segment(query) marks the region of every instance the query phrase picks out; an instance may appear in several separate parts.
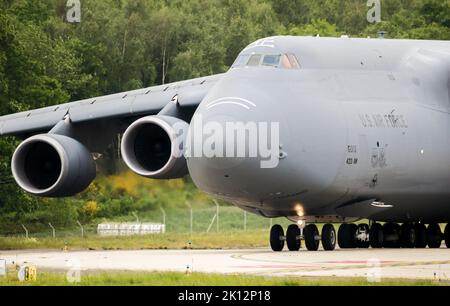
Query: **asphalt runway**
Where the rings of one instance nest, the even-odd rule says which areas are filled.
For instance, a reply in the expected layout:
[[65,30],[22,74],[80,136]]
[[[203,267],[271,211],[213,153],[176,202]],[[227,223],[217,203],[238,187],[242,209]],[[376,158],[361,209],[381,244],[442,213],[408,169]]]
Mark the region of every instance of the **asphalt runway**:
[[266,249],[232,250],[154,250],[126,251],[79,251],[75,252],[37,251],[0,251],[0,259],[6,259],[8,264],[32,264],[43,270],[66,270],[79,266],[84,271],[171,271],[184,272],[188,269],[195,272],[230,274],[240,274],[266,276],[295,277],[361,277],[450,280],[450,249],[442,248],[440,249],[401,249],[337,250],[333,252],[318,251],[313,253],[307,251],[274,253]]

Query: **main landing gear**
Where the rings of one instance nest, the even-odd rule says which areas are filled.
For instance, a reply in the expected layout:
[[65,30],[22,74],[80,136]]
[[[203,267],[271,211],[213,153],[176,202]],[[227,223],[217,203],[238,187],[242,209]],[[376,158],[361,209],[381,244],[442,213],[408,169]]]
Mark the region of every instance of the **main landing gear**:
[[394,223],[386,223],[383,225],[379,223],[374,223],[370,226],[367,224],[346,224],[340,226],[337,235],[333,224],[325,224],[320,232],[318,228],[315,224],[309,224],[302,230],[295,224],[289,226],[285,235],[282,226],[278,225],[274,225],[271,230],[270,237],[270,244],[273,251],[278,252],[282,252],[286,243],[289,251],[299,251],[302,245],[302,239],[305,243],[306,249],[310,251],[317,251],[321,245],[325,251],[334,251],[337,243],[341,249],[352,249],[356,248],[365,249],[371,247],[375,249],[384,248],[427,248],[440,248],[443,240],[448,248],[450,248],[450,223],[446,227],[443,234],[441,228],[438,224],[430,224],[428,227],[421,223],[405,223],[401,225]]

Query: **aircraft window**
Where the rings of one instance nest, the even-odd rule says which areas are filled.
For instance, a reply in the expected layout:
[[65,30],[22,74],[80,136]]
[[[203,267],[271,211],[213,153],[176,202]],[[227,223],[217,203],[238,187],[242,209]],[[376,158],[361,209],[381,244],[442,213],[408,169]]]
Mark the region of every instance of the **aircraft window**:
[[295,54],[266,54],[268,55],[260,54],[243,54],[238,56],[238,57],[232,66],[232,68],[242,67],[246,66],[250,66],[254,67],[261,66],[289,69],[300,69],[301,67],[299,63]]
[[293,69],[292,65],[287,55],[283,55],[282,60],[282,67],[288,69]]
[[259,66],[260,64],[260,60],[261,62],[262,55],[256,54],[255,54],[251,56],[247,64],[247,66]]
[[294,54],[287,54],[288,57],[293,69],[299,69],[301,68],[297,58]]
[[240,55],[235,62],[232,67],[234,68],[236,67],[240,67],[245,66],[248,60],[250,55],[246,54],[242,55]]
[[279,55],[265,55],[264,58],[262,65],[265,66],[269,66],[278,67],[280,63],[280,60],[281,56]]

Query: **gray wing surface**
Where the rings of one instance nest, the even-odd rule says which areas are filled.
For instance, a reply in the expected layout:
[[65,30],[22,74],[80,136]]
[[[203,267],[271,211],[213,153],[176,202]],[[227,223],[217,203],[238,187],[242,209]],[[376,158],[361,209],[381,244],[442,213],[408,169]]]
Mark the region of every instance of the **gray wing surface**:
[[51,130],[55,125],[68,115],[73,123],[84,123],[92,121],[97,121],[109,119],[133,117],[155,114],[161,110],[177,95],[180,107],[197,107],[215,83],[220,79],[222,74],[216,75],[147,88],[105,96],[97,97],[54,106],[13,114],[0,117],[0,135],[21,135],[41,131]]

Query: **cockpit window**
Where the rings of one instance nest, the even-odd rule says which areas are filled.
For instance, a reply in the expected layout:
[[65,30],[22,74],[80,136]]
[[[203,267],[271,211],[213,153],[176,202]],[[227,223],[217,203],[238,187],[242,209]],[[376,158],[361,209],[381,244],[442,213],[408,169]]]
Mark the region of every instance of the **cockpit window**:
[[283,55],[282,58],[282,62],[281,60],[282,67],[288,69],[292,69],[292,65],[287,55]]
[[263,60],[262,65],[265,66],[279,67],[281,55],[265,55]]
[[232,68],[245,67],[261,67],[259,66],[268,67],[288,69],[300,69],[301,67],[295,54],[241,54],[236,60],[232,67]]
[[296,56],[293,54],[287,54],[287,58],[288,57],[292,67],[292,69],[299,69],[301,68]]
[[250,56],[249,54],[243,54],[238,57],[232,67],[232,68],[245,66],[248,61],[248,60]]
[[261,62],[262,55],[258,54],[253,54],[255,55],[252,55],[247,63],[247,66],[259,66],[260,64],[260,60]]

